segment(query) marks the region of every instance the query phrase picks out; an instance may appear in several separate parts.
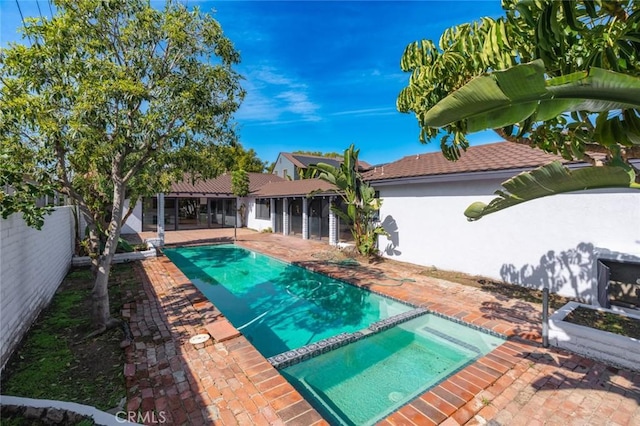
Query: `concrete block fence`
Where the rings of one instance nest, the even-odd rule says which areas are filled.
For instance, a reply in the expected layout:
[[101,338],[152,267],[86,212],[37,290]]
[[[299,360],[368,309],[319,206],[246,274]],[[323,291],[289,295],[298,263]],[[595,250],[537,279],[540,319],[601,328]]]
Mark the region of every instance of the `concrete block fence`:
[[42,309],[48,304],[70,268],[74,247],[75,230],[73,214],[70,206],[57,207],[51,215],[46,216],[42,230],[37,230],[26,225],[20,214],[15,214],[6,219],[0,219],[0,361],[2,370],[10,356]]

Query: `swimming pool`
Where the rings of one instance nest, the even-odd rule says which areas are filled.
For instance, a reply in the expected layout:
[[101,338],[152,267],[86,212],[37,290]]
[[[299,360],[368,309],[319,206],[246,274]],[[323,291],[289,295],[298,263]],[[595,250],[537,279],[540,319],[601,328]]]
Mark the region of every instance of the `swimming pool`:
[[427,314],[335,350],[281,370],[282,375],[332,424],[349,425],[372,425],[458,370],[501,345],[505,339],[490,335],[433,314]]
[[272,357],[317,342],[365,329],[376,322],[414,310],[412,306],[375,294],[349,284],[267,256],[232,245],[218,245],[165,249],[165,254],[194,284],[265,357]]
[[232,245],[220,245],[166,249],[165,253],[173,262],[231,322],[332,425],[368,425],[373,424],[465,366],[502,344],[504,339],[415,307],[276,259]]

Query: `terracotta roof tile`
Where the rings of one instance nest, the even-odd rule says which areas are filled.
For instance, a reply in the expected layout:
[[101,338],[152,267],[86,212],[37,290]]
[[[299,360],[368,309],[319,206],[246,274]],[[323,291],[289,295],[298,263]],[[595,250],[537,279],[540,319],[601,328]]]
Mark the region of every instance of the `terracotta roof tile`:
[[494,171],[537,167],[559,159],[565,164],[569,162],[559,156],[546,153],[541,150],[523,145],[509,142],[501,142],[471,147],[463,153],[458,161],[450,161],[444,158],[443,154],[439,152],[413,155],[404,157],[400,160],[375,167],[364,174],[365,180],[372,181],[413,177],[441,175],[485,171]]
[[[168,195],[203,194],[232,195],[231,182],[231,173],[226,173],[214,179],[200,180],[193,183],[188,179],[178,182],[174,182]],[[285,182],[284,179],[273,174],[259,173],[248,173],[250,182],[249,187],[250,192],[254,192],[266,184],[273,182]]]
[[317,179],[302,179],[304,180],[283,181],[267,183],[251,195],[258,197],[264,197],[297,196],[305,196],[312,192],[317,192],[321,194],[326,193],[336,193],[336,187],[328,182]]

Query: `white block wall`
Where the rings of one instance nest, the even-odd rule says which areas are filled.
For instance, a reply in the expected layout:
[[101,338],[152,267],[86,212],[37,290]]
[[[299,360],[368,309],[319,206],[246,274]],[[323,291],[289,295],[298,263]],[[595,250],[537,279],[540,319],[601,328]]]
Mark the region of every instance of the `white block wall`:
[[487,216],[475,222],[469,222],[462,213],[474,201],[488,202],[495,197],[493,193],[504,179],[486,179],[470,181],[422,183],[388,186],[374,186],[383,200],[381,219],[391,238],[381,237],[378,244],[385,256],[402,261],[483,276],[538,289],[548,286],[552,292],[590,302],[597,302],[597,275],[596,260],[599,251],[611,253],[607,257],[622,260],[640,260],[640,191],[624,190],[588,191],[541,198]]
[[39,231],[26,225],[19,214],[12,215],[7,219],[0,218],[0,360],[3,369],[11,354],[39,313],[50,301],[69,269],[74,248],[74,223],[71,207],[56,207],[51,215],[46,216],[43,228]]
[[270,227],[273,231],[273,226],[270,218],[266,219],[257,219],[255,209],[256,211],[256,202],[255,198],[251,197],[247,197],[244,201],[247,208],[247,228],[259,231],[261,232],[266,229]]

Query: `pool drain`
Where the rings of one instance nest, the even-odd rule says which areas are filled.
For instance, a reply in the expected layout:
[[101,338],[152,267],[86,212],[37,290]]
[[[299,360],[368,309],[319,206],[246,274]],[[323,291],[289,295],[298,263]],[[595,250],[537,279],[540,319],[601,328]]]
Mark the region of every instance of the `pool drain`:
[[199,334],[194,336],[189,339],[189,342],[194,345],[201,344],[209,340],[210,338],[209,334]]
[[391,402],[397,402],[401,401],[404,395],[400,392],[394,391],[389,393],[388,398]]

